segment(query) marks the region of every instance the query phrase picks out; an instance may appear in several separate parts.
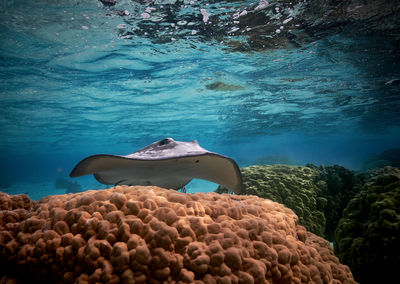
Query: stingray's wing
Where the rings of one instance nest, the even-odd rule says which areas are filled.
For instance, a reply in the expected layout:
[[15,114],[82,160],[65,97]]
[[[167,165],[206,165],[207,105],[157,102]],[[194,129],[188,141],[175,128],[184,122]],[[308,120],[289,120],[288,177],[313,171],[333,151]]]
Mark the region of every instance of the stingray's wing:
[[130,163],[130,159],[125,159],[120,156],[101,154],[93,155],[86,158],[80,161],[74,168],[70,173],[70,177],[77,177],[95,173],[98,172],[112,170],[119,168],[128,166]]
[[206,153],[201,155],[192,156],[188,156],[181,159],[181,163],[185,163],[186,165],[182,171],[185,176],[193,178],[197,178],[207,180],[221,185],[232,190],[232,191],[236,193],[240,193],[243,189],[242,176],[239,167],[233,159],[211,152]]
[[160,160],[144,160],[127,158],[122,156],[108,155],[94,155],[84,159],[75,166],[70,175],[72,177],[77,177],[89,174],[94,174],[94,176],[100,183],[111,185],[154,185],[167,188],[177,189],[181,188],[190,182],[191,178],[181,176],[177,174],[181,169],[178,168],[179,164],[174,163],[174,159]]
[[240,171],[235,161],[227,157],[212,152],[208,152],[198,155],[188,155],[165,159],[159,159],[145,160],[129,158],[123,156],[105,155],[95,155],[86,158],[76,165],[69,176],[76,177],[89,174],[93,174],[98,181],[105,184],[149,185],[154,185],[167,188],[179,189],[186,185],[191,179],[196,178],[203,179],[217,183],[226,187],[237,193],[242,192],[242,179]]

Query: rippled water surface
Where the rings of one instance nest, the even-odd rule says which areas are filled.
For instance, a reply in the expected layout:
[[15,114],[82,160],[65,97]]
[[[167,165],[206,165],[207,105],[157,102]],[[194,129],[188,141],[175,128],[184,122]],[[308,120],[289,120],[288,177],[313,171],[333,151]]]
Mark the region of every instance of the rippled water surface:
[[[399,97],[399,47],[393,39],[379,34],[365,35],[344,29],[318,36],[312,35],[304,29],[299,19],[305,4],[300,1],[256,1],[118,1],[116,5],[108,6],[96,0],[26,1],[2,1],[0,12],[0,168],[0,185],[12,193],[33,192],[60,177],[66,179],[72,167],[83,157],[98,153],[127,154],[164,137],[185,141],[196,140],[206,149],[231,156],[243,167],[264,156],[284,157],[298,163],[339,164],[356,170],[368,156],[399,145],[400,102]],[[82,179],[83,187],[100,186],[91,180]]]

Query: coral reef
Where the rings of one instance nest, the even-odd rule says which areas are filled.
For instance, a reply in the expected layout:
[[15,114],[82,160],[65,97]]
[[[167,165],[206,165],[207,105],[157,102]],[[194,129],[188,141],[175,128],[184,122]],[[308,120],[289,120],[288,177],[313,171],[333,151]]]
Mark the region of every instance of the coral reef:
[[0,197],[1,204],[0,227],[0,264],[5,274],[0,282],[29,283],[36,281],[55,283],[334,283],[355,283],[348,267],[339,263],[327,241],[307,231],[304,227],[297,224],[297,216],[289,209],[280,204],[253,196],[242,196],[211,193],[186,194],[155,187],[140,187],[118,186],[107,190],[93,190],[80,193],[46,197],[37,202],[31,201],[25,196],[12,196],[2,193]]
[[325,182],[327,187],[323,192],[323,196],[326,200],[326,205],[324,209],[324,214],[326,221],[324,236],[327,240],[332,241],[334,240],[334,234],[339,221],[342,216],[343,211],[346,207],[349,201],[359,192],[365,181],[363,174],[359,174],[355,172],[338,165],[317,167],[314,165],[309,164],[308,167],[319,171],[319,175],[316,179],[317,184],[321,181]]
[[400,168],[400,149],[398,148],[392,148],[394,149],[390,149],[386,150],[379,154],[370,158],[363,163],[362,170],[365,171],[370,171],[382,168],[386,166],[390,166]]
[[[318,167],[309,163],[306,167],[299,166],[279,165],[275,165],[253,166],[241,168],[244,186],[244,195],[254,195],[272,200],[285,205],[294,211],[299,216],[299,223],[314,233],[325,238],[330,241],[334,241],[334,234],[343,211],[347,204],[359,191],[368,175],[364,174],[360,174],[337,165],[331,166],[322,166]],[[226,189],[219,187],[217,193],[226,193]]]
[[397,270],[400,265],[400,172],[398,168],[386,167],[380,171],[365,184],[361,190],[349,203],[343,213],[343,217],[340,221],[335,236],[335,252],[339,257],[342,262],[348,264],[354,273],[354,277],[362,283],[393,283],[393,279],[397,279]]
[[64,178],[57,178],[55,183],[55,187],[63,189],[62,188],[66,189],[66,193],[76,193],[82,191],[81,185],[79,183],[70,181]]
[[[292,209],[299,218],[299,223],[304,226],[310,231],[320,236],[324,236],[325,226],[325,222],[324,209],[327,203],[324,193],[326,190],[326,183],[322,181],[320,182],[315,182],[319,176],[319,171],[308,167],[300,166],[276,165],[266,165],[262,166],[253,166],[241,168],[244,187],[243,195],[255,195],[264,198],[283,204]],[[217,192],[222,193],[227,191],[222,187],[218,187]]]

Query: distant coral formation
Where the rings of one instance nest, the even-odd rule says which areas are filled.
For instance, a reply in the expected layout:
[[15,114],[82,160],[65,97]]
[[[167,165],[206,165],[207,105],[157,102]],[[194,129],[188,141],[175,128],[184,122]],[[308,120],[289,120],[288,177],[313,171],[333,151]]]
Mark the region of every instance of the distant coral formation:
[[393,279],[397,278],[398,269],[400,264],[400,170],[392,167],[386,167],[380,171],[365,184],[361,190],[349,203],[343,214],[343,218],[340,220],[335,237],[335,252],[343,262],[350,266],[354,274],[355,278],[364,284],[369,283],[393,283]]
[[155,187],[139,187],[118,186],[110,189],[47,197],[37,202],[32,201],[26,196],[12,196],[0,193],[0,264],[4,274],[0,282],[15,281],[30,283],[36,280],[49,283],[247,283],[355,283],[348,267],[339,263],[327,241],[307,231],[304,227],[297,224],[298,219],[291,210],[277,203],[253,196],[242,196],[211,193],[185,194]]
[[[325,226],[325,222],[324,209],[327,203],[324,193],[326,190],[326,183],[322,181],[320,182],[315,182],[320,174],[317,170],[302,166],[274,165],[265,165],[261,166],[252,166],[241,168],[244,186],[244,195],[254,195],[274,201],[285,205],[294,211],[299,218],[299,223],[312,232],[320,236],[324,236]],[[224,192],[224,189],[220,188],[216,192]]]
[[400,148],[395,148],[391,149],[388,149],[377,155],[372,157],[365,161],[362,167],[363,172],[364,171],[369,171],[378,169],[382,168],[386,166],[390,166],[400,168]]
[[283,155],[268,155],[255,159],[252,164],[255,165],[273,165],[277,164],[294,165],[299,165],[299,162],[287,156]]
[[73,182],[68,180],[64,178],[57,178],[55,183],[55,187],[57,188],[66,189],[66,193],[76,193],[82,191],[81,185],[76,182]]

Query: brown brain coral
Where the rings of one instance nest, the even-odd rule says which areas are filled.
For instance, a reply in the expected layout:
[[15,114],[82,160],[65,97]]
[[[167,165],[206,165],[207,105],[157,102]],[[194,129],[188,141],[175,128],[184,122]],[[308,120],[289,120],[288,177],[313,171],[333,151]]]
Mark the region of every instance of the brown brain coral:
[[46,197],[36,203],[24,196],[22,201],[17,201],[15,196],[1,194],[0,229],[0,265],[5,273],[0,283],[10,280],[20,282],[37,280],[56,283],[254,283],[355,283],[348,267],[339,263],[327,241],[306,231],[304,227],[297,225],[298,220],[291,210],[277,203],[253,196],[241,196],[211,193],[186,194],[155,187],[139,187],[118,186],[107,190],[88,191],[81,193]]

